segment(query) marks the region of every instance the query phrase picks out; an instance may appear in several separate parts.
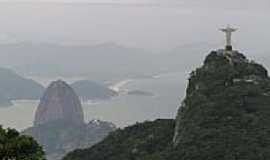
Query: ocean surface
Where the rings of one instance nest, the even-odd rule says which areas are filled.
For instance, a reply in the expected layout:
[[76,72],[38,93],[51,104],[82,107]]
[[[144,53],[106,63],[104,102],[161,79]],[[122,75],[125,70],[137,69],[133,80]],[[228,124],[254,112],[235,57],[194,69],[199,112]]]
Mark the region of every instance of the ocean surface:
[[[161,118],[175,118],[177,110],[184,96],[188,77],[188,73],[169,73],[165,74],[157,75],[151,78],[133,79],[128,79],[120,81],[110,87],[120,92],[120,96],[114,98],[110,100],[104,101],[83,103],[83,107],[86,123],[93,119],[97,119],[114,122],[119,127],[124,127],[139,122]],[[29,101],[26,100],[22,101],[14,101],[14,106],[8,107],[0,107],[0,124],[6,128],[7,127],[15,128],[19,130],[22,130],[28,127],[32,126],[35,112],[39,102],[37,101]],[[126,94],[127,92],[133,90],[140,90],[150,92],[155,96],[131,95]],[[41,82],[47,85],[46,79]],[[66,81],[71,81],[74,79],[66,79]]]

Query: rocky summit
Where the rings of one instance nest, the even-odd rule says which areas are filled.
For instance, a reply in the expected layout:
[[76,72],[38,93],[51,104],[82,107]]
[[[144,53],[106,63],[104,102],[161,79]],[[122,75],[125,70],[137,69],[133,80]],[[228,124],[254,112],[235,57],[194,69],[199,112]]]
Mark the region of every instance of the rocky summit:
[[59,80],[59,81],[52,82],[48,88],[45,92],[37,109],[35,117],[34,126],[27,129],[22,132],[23,134],[30,135],[36,139],[42,146],[46,153],[46,158],[49,160],[58,160],[62,158],[65,154],[75,149],[89,147],[99,142],[104,138],[112,131],[116,129],[115,125],[109,122],[107,122],[96,120],[90,121],[87,125],[84,121],[82,106],[78,97],[73,90],[68,84],[63,81]]
[[34,125],[36,126],[42,124],[43,124],[54,121],[66,121],[71,123],[82,124],[84,123],[84,119],[82,107],[80,101],[78,97],[70,86],[66,83],[64,81],[58,80],[59,81],[52,82],[47,89],[41,99],[40,103],[36,112],[35,117]]

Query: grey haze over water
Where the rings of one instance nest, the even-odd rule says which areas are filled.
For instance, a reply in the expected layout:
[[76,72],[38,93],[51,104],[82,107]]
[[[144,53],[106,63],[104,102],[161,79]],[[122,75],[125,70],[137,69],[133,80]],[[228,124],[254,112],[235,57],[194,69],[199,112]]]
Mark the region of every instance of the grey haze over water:
[[[84,106],[85,113],[88,120],[95,118],[111,121],[122,127],[140,121],[158,118],[174,118],[177,109],[184,95],[188,72],[201,65],[204,57],[212,49],[222,48],[224,43],[224,35],[217,29],[230,24],[240,29],[233,36],[233,44],[235,48],[243,52],[250,58],[262,63],[268,68],[270,68],[269,46],[270,34],[268,30],[270,26],[270,0],[226,0],[192,0],[176,0],[87,0],[74,1],[70,0],[43,0],[39,1],[23,0],[0,0],[0,67],[6,67],[11,68],[23,76],[34,77],[40,81],[64,75],[68,79],[81,79],[81,77],[102,82],[114,82],[137,77],[137,80],[127,85],[127,89],[139,89],[153,92],[157,96],[151,97],[121,96],[113,100],[89,106]],[[19,102],[16,107],[0,109],[1,124],[22,129],[31,125],[37,103]],[[148,77],[162,73],[176,73],[171,75],[156,79]],[[12,122],[9,117],[17,117]]]
[[[107,101],[101,101],[94,103],[83,103],[83,107],[85,120],[87,122],[94,119],[98,119],[113,122],[119,127],[124,127],[139,122],[161,118],[175,118],[176,112],[185,93],[185,87],[188,74],[179,72],[180,73],[173,73],[163,74],[150,78],[146,78],[129,80],[129,83],[123,83],[124,85],[119,88],[121,92],[125,92],[135,90],[144,90],[153,93],[155,96],[145,96],[121,94],[119,96]],[[22,130],[28,127],[32,126],[36,109],[38,105],[38,101],[14,101],[15,105],[7,108],[0,108],[0,124],[6,127],[10,127]]]

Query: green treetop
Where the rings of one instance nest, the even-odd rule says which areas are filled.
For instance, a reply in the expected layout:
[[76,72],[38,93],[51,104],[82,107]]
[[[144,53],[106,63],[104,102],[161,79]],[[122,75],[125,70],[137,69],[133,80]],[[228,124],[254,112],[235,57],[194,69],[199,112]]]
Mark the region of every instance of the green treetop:
[[37,142],[31,137],[23,135],[20,135],[16,130],[12,129],[3,129],[0,125],[0,159],[3,160],[45,160],[44,152]]

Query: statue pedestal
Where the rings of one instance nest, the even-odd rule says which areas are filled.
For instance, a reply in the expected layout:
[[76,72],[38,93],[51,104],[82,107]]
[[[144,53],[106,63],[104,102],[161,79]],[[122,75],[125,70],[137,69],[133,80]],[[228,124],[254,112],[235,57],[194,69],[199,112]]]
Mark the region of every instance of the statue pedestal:
[[229,45],[225,47],[225,50],[228,51],[232,51],[232,47],[233,46]]

